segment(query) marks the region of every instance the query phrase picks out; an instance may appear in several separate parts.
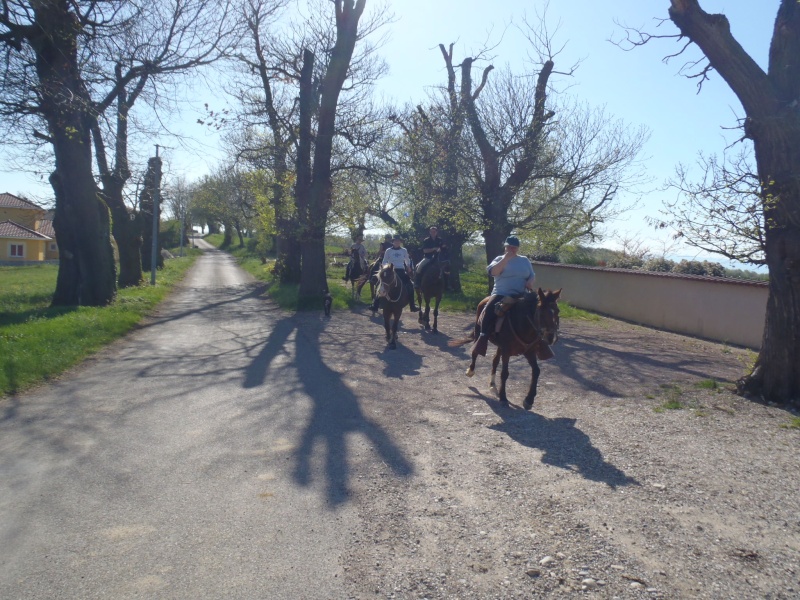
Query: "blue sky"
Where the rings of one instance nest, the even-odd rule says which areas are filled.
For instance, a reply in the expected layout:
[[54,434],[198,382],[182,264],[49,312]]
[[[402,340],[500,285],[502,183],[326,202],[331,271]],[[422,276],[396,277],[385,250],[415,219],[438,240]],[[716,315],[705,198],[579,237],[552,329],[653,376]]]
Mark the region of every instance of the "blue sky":
[[[643,155],[647,172],[653,181],[648,194],[620,198],[626,205],[635,202],[640,206],[609,227],[610,240],[605,245],[614,247],[614,237],[638,234],[656,249],[658,234],[646,225],[643,218],[657,213],[663,198],[675,193],[653,191],[672,175],[677,163],[693,164],[698,152],[719,153],[739,136],[736,131],[723,131],[723,127],[733,127],[743,111],[735,96],[715,72],[698,95],[696,82],[682,77],[678,72],[687,59],[700,58],[696,48],[664,65],[662,58],[682,47],[676,40],[655,40],[643,47],[626,52],[607,41],[623,37],[622,23],[658,34],[674,34],[676,30],[669,20],[657,28],[658,20],[667,18],[668,0],[616,0],[610,3],[593,0],[551,0],[546,14],[550,30],[555,30],[556,46],[566,45],[556,60],[556,69],[583,61],[573,77],[552,79],[560,87],[570,86],[567,93],[593,105],[604,105],[610,114],[635,126],[644,125],[652,132]],[[493,51],[495,66],[507,63],[521,72],[526,68],[527,42],[512,25],[526,14],[532,19],[545,3],[537,0],[394,0],[381,4],[395,15],[395,21],[385,29],[390,39],[381,50],[391,71],[377,86],[380,94],[398,104],[421,101],[430,87],[443,84],[445,75],[438,45],[455,43],[455,60],[478,52],[486,43],[498,45]],[[700,0],[706,12],[727,14],[735,38],[764,69],[779,0]],[[166,151],[167,171],[195,178],[210,170],[218,158],[215,138],[195,122],[199,114],[187,109],[178,128],[196,140],[188,150],[166,138],[160,142],[173,148]],[[48,187],[30,175],[0,171],[0,192],[25,193],[38,199],[50,196]],[[211,104],[220,107],[222,95],[210,93]],[[692,258],[694,250],[676,251],[678,255]],[[379,3],[367,0],[368,10]],[[4,162],[0,151],[0,169]]]

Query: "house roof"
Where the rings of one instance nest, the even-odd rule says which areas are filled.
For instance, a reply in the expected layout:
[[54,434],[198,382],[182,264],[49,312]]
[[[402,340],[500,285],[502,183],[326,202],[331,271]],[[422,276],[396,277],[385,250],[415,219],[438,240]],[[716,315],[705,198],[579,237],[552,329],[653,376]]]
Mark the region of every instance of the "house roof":
[[44,219],[40,221],[38,232],[48,237],[55,238],[55,231],[53,225],[53,221],[50,219]]
[[0,223],[0,238],[24,239],[49,240],[53,238],[30,229],[12,221],[4,221]]
[[27,209],[32,210],[45,210],[40,206],[27,200],[8,193],[0,193],[0,207],[5,208]]

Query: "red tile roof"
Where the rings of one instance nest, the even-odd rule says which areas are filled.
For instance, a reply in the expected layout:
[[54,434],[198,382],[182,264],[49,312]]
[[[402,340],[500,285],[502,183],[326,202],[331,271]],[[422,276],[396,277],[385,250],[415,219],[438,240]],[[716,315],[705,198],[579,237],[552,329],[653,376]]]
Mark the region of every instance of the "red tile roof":
[[0,193],[0,207],[7,208],[27,209],[36,210],[45,210],[40,206],[27,200],[18,197],[8,193]]
[[4,221],[0,223],[0,238],[27,239],[38,239],[49,240],[53,238],[23,226],[12,221]]
[[55,232],[52,220],[44,219],[40,221],[40,225],[38,231],[40,233],[51,238],[55,238]]

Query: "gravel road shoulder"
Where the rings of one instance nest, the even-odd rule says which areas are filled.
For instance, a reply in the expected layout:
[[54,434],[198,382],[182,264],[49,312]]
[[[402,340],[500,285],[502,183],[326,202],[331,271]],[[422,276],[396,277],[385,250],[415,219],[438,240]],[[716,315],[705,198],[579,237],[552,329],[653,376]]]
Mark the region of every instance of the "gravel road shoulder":
[[[800,431],[787,427],[793,415],[785,410],[745,400],[732,393],[732,383],[756,357],[749,351],[605,319],[598,322],[566,321],[555,359],[542,365],[539,392],[532,413],[519,408],[528,384],[529,367],[519,359],[512,360],[509,390],[512,406],[503,409],[488,388],[489,360],[481,360],[475,378],[465,378],[466,350],[447,348],[447,339],[461,337],[470,325],[466,315],[441,315],[439,336],[421,332],[413,316],[405,316],[398,351],[384,349],[382,323],[365,310],[335,313],[329,321],[312,314],[296,317],[320,339],[325,362],[341,371],[344,384],[362,396],[364,416],[381,427],[413,466],[413,474],[400,476],[390,457],[384,461],[385,469],[353,470],[353,494],[365,527],[351,539],[343,563],[352,598],[532,598],[587,594],[612,598],[794,598],[800,596],[800,504],[798,489]],[[354,458],[375,449],[352,440]]]

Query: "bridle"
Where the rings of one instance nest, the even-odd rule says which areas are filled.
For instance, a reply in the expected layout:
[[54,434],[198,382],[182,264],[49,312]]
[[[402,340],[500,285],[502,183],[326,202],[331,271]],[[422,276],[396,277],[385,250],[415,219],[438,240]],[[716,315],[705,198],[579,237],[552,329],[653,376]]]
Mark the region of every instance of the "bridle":
[[508,321],[510,330],[516,342],[522,346],[526,352],[536,345],[540,341],[545,341],[545,334],[552,334],[553,338],[552,344],[555,344],[558,339],[558,333],[559,327],[558,320],[554,313],[552,308],[547,309],[552,316],[552,320],[556,324],[555,331],[545,328],[542,324],[542,313],[545,306],[539,306],[537,301],[537,305],[534,314],[534,319],[528,314],[525,318],[537,334],[531,342],[527,342],[521,338],[514,327],[513,320],[509,318]]
[[[398,285],[397,284],[398,276],[394,267],[392,269],[392,277],[391,281],[387,282],[383,279],[382,275],[384,271],[381,269],[378,274],[378,278],[380,283],[379,286],[378,295],[384,295],[389,302],[394,303],[398,302],[402,294],[403,288],[402,284]],[[389,296],[389,291],[397,285],[398,290],[397,298],[393,299]]]
[[[526,317],[529,322],[539,334],[542,339],[546,339],[546,334],[552,335],[553,339],[552,345],[556,343],[558,339],[559,327],[559,321],[552,308],[545,309],[544,305],[540,306],[537,303],[537,307],[534,313],[535,321],[531,321],[530,316]],[[543,319],[543,314],[545,310],[549,311],[552,318],[552,322],[555,323],[555,329],[551,330],[544,327],[542,323]]]

